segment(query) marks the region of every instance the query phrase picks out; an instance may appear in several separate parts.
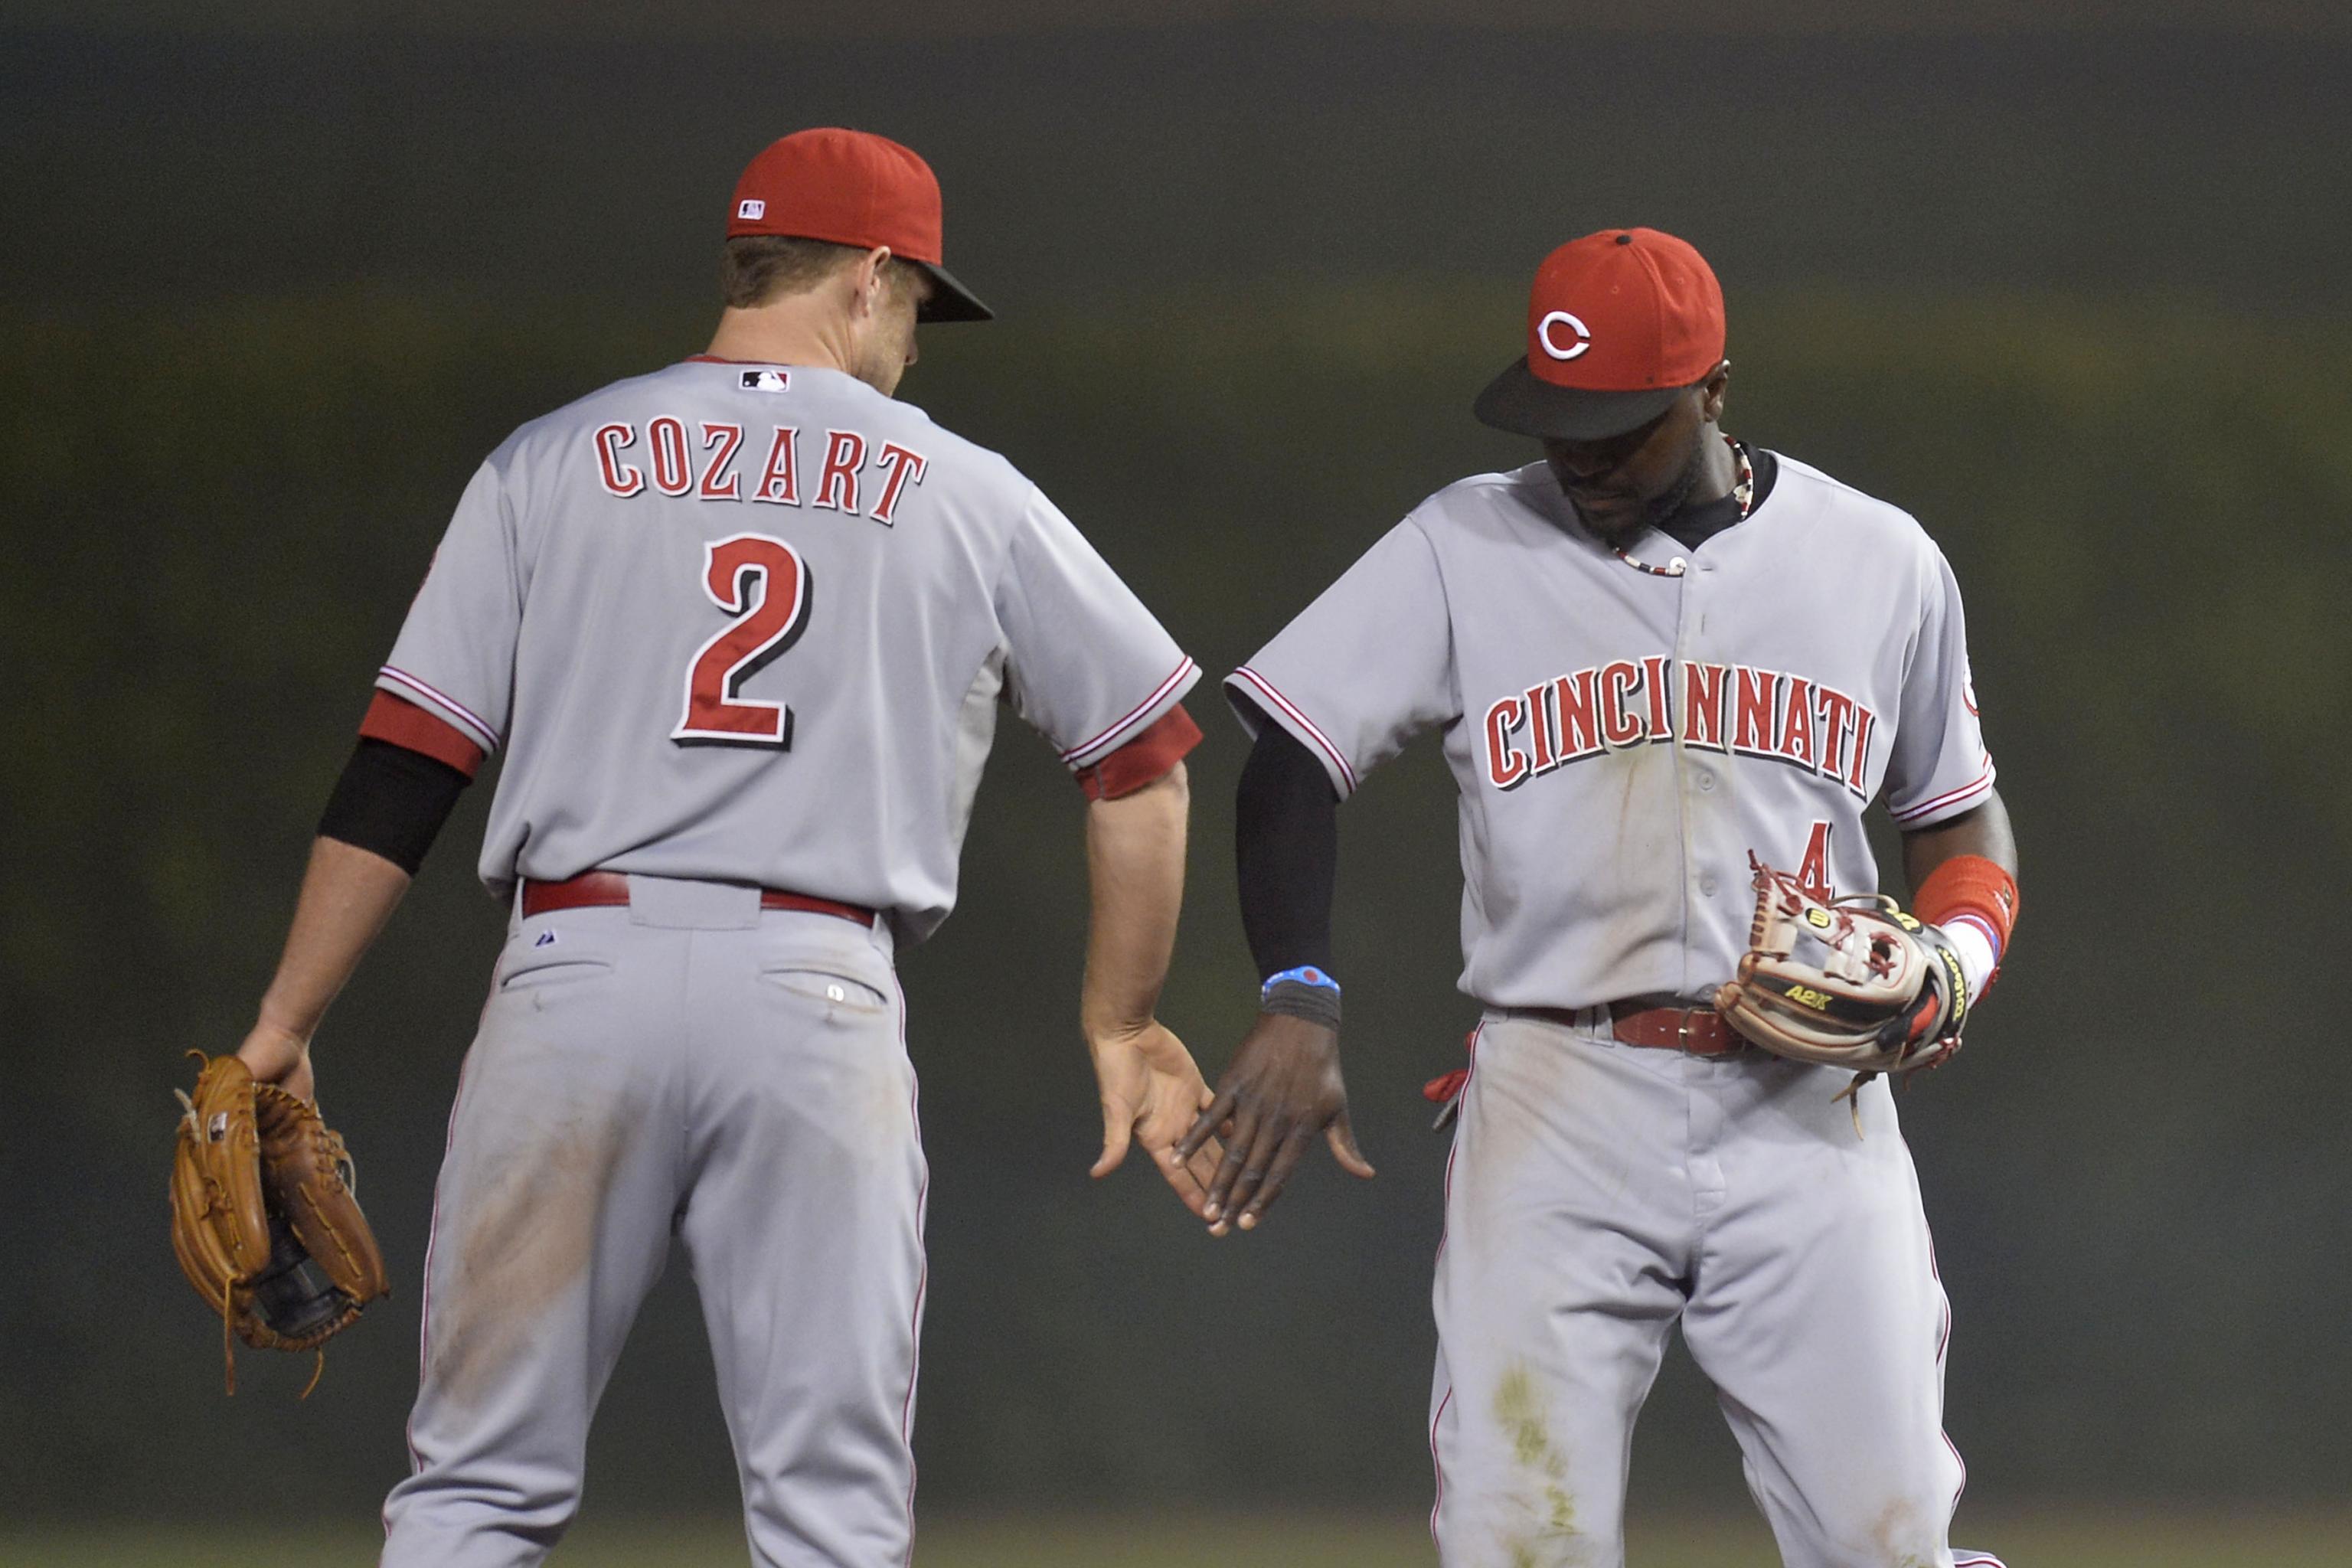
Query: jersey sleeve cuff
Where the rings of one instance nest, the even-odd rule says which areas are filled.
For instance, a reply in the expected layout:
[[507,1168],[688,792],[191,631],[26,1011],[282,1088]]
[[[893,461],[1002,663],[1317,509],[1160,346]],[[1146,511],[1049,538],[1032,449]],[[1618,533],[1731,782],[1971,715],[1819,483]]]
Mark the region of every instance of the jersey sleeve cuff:
[[1260,673],[1244,665],[1227,678],[1223,684],[1227,699],[1244,727],[1255,738],[1259,718],[1270,718],[1307,748],[1323,764],[1338,796],[1343,800],[1353,795],[1359,781],[1351,763],[1328,736],[1294,702]]
[[1061,752],[1061,761],[1075,773],[1090,768],[1149,728],[1178,703],[1199,678],[1200,668],[1191,658],[1181,658],[1176,667],[1153,690],[1126,714],[1092,737]]
[[1166,776],[1204,737],[1181,701],[1093,766],[1082,769],[1075,776],[1089,800],[1116,799],[1136,792]]
[[419,708],[446,722],[487,754],[498,748],[500,737],[496,727],[464,703],[408,671],[388,664],[379,670],[376,682],[378,689]]
[[362,738],[381,741],[422,754],[452,767],[469,779],[475,776],[488,752],[467,732],[428,710],[387,690],[377,689],[358,731]]
[[1993,791],[1997,772],[1990,758],[1986,756],[1977,775],[1969,783],[1904,807],[1896,807],[1890,799],[1888,806],[1890,817],[1898,827],[1908,831],[1927,827],[1960,815],[1981,804]]

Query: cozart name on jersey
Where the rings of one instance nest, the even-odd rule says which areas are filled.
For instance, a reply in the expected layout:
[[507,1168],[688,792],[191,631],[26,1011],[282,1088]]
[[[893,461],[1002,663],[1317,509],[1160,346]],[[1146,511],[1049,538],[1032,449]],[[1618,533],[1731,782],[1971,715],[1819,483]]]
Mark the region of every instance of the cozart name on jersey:
[[816,507],[864,516],[889,527],[908,487],[921,485],[929,462],[924,456],[894,441],[883,441],[876,450],[857,430],[809,431],[810,453],[821,452],[821,465],[803,498],[801,430],[781,424],[753,434],[752,452],[763,451],[755,469],[748,459],[743,425],[703,420],[690,422],[672,416],[656,416],[640,431],[633,422],[614,421],[597,427],[593,439],[600,482],[608,493],[625,500],[650,493],[672,498]]

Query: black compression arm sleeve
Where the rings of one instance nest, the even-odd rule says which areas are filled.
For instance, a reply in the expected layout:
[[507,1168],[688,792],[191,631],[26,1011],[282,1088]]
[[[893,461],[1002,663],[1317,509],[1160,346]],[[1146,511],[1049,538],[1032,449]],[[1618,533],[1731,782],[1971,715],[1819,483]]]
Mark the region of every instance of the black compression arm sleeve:
[[319,833],[379,855],[414,876],[470,778],[459,769],[408,748],[372,738],[362,738],[340,778],[320,821]]
[[1236,801],[1236,844],[1240,900],[1245,934],[1261,978],[1307,964],[1330,972],[1338,847],[1338,798],[1328,776],[1316,756],[1277,723],[1265,721],[1241,774]]

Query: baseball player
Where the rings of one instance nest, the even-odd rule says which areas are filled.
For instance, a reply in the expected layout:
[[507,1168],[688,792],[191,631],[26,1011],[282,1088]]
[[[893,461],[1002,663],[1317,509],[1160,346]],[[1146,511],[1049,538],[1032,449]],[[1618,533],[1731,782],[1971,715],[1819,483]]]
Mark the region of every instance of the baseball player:
[[[1265,1008],[1177,1160],[1229,1127],[1205,1213],[1215,1229],[1255,1226],[1318,1131],[1357,1174],[1369,1174],[1348,1131],[1330,931],[1337,805],[1416,731],[1436,728],[1459,791],[1465,991],[1485,1005],[1468,1067],[1436,1093],[1457,1113],[1433,1296],[1439,1340],[1430,1426],[1438,1484],[1432,1530],[1448,1568],[1621,1564],[1629,1436],[1675,1323],[1717,1392],[1786,1563],[1808,1568],[1979,1568],[1994,1561],[1946,1544],[1963,1467],[1940,1428],[1948,1307],[1888,1082],[1765,1054],[1730,1029],[1709,1000],[1749,947],[1752,854],[1826,899],[1878,889],[1863,811],[1881,798],[1899,830],[1916,910],[1978,994],[1997,967],[2015,912],[2014,846],[1977,721],[1958,591],[1940,552],[1910,517],[1809,467],[1722,433],[1729,367],[1717,280],[1689,244],[1640,227],[1588,235],[1547,258],[1533,281],[1525,351],[1478,398],[1482,421],[1542,442],[1542,461],[1454,483],[1418,506],[1226,684],[1255,743],[1239,790],[1240,889]],[[1951,993],[1921,994],[1940,1028]]]
[[[758,1563],[875,1568],[908,1557],[926,1180],[894,953],[935,930],[954,904],[958,854],[1001,700],[1049,738],[1086,793],[1094,910],[1081,1005],[1106,1118],[1100,1175],[1138,1139],[1156,1156],[1182,1133],[1207,1094],[1186,1048],[1153,1018],[1181,902],[1192,664],[1066,519],[1010,464],[892,398],[921,321],[984,321],[991,313],[942,267],[940,187],[919,156],[880,137],[829,128],[784,137],[754,158],[735,188],[721,268],[726,308],[709,353],[607,387],[517,430],[468,485],[375,689],[358,749],[327,808],[281,965],[240,1054],[258,1077],[311,1094],[309,1046],[322,1014],[394,905],[459,791],[490,752],[504,750],[479,874],[513,913],[456,1099],[425,1264],[421,1385],[408,1432],[415,1469],[389,1496],[384,1564],[471,1568],[539,1563],[574,1515],[589,1420],[640,1302],[681,1240],[700,1295]],[[1197,1213],[1202,1185],[1181,1163],[1159,1162]]]

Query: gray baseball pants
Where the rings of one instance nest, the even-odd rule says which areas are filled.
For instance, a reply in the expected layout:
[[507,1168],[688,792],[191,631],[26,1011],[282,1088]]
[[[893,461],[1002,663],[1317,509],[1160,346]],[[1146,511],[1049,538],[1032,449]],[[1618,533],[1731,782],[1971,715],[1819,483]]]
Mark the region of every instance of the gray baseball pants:
[[1432,1394],[1432,1447],[1439,1487],[1432,1526],[1445,1568],[1622,1568],[1627,1466],[1633,1427],[1677,1321],[1742,1450],[1747,1480],[1790,1568],[1999,1568],[1991,1556],[1950,1549],[1945,1535],[1966,1471],[1941,1427],[1948,1315],[1912,1163],[1884,1079],[1861,1090],[1857,1114],[1836,1097],[1853,1075],[1748,1051],[1715,1059],[1618,1043],[1595,1008],[1574,1026],[1491,1013],[1477,1033],[1447,1176],[1446,1224],[1433,1288],[1440,1345]]
[[574,1517],[591,1417],[640,1303],[681,1241],[699,1295],[740,1475],[751,1558],[765,1568],[884,1568],[908,1560],[914,1470],[909,1446],[922,1295],[925,1173],[889,933],[825,914],[760,910],[755,889],[633,876],[629,907],[564,910],[514,921],[457,1092],[428,1247],[419,1393],[408,1431],[415,1471],[387,1499],[384,1568],[514,1568],[541,1562]]

